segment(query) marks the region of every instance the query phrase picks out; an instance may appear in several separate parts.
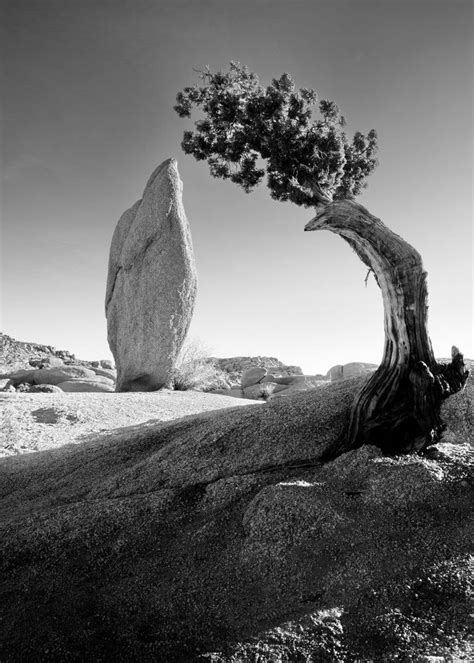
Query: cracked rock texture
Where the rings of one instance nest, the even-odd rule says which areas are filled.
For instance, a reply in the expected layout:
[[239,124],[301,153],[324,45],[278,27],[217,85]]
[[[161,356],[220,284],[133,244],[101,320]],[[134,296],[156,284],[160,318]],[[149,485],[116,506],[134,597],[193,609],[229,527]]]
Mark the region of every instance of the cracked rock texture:
[[182,202],[182,184],[175,159],[167,159],[153,172],[145,188],[143,197],[122,215],[115,230],[110,249],[106,296],[106,312],[109,344],[117,367],[117,391],[151,391],[170,385],[174,365],[190,324],[195,302],[197,283],[190,230]]
[[[363,447],[325,463],[325,454],[346,431],[350,407],[365,378],[356,378],[268,403],[205,413],[166,423],[141,425],[90,437],[81,444],[4,459],[1,465],[1,613],[3,628],[2,661],[48,660],[147,661],[290,661],[419,660],[428,655],[469,657],[469,556],[472,527],[472,451],[461,439],[433,447],[430,455],[384,458],[376,447]],[[54,412],[36,413],[49,422]]]

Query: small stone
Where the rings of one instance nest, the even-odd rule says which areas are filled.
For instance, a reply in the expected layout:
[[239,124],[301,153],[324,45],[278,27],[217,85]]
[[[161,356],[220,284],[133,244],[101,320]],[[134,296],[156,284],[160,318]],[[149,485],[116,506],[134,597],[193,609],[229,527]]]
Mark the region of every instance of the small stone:
[[29,365],[36,368],[40,368],[43,364],[43,358],[30,358],[28,361]]
[[21,392],[29,392],[31,388],[32,385],[29,383],[20,383],[20,384],[16,386],[16,391]]
[[43,366],[46,367],[56,367],[64,365],[63,359],[59,357],[55,356],[48,356],[43,359]]

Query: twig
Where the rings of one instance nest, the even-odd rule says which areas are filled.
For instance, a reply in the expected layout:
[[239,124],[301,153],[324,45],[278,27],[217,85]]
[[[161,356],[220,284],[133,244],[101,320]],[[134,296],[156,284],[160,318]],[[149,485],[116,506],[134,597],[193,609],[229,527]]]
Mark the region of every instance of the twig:
[[371,271],[373,274],[373,270],[374,269],[370,268],[369,269],[366,276],[364,280],[365,286],[367,288],[368,279],[370,275]]

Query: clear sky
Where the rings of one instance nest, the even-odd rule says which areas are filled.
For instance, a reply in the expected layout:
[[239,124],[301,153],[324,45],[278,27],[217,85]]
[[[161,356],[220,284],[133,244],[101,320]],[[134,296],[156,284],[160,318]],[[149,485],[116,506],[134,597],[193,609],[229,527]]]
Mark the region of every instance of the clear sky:
[[311,210],[271,200],[264,184],[249,196],[231,182],[212,179],[205,164],[183,154],[180,147],[183,130],[193,128],[172,111],[177,91],[198,81],[192,67],[224,68],[234,59],[256,71],[264,84],[286,70],[298,86],[314,87],[321,98],[335,99],[348,120],[350,132],[378,130],[380,165],[359,201],[421,252],[428,275],[430,312],[429,329],[436,356],[448,356],[453,342],[472,358],[473,264],[472,225],[472,120],[473,116],[472,5],[471,1],[302,0],[3,0],[2,171],[2,330],[20,340],[30,340],[68,349],[83,359],[108,358],[104,298],[109,245],[117,219],[138,199],[152,170],[165,159],[175,156],[184,184],[184,204],[191,227],[199,280],[198,299],[190,334],[207,345],[215,356],[271,355],[311,372],[324,372],[333,364],[354,361],[380,362],[383,343],[382,297],[372,277],[365,287],[366,269],[342,239],[330,233],[303,233],[304,224],[314,215]]

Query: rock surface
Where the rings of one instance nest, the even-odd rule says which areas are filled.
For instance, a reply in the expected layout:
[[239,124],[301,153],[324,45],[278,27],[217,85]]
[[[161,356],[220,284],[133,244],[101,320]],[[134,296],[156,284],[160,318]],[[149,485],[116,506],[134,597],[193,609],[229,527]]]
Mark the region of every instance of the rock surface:
[[187,332],[194,308],[197,280],[190,233],[182,202],[182,183],[178,173],[176,160],[170,159],[161,164],[150,177],[142,198],[123,214],[118,223],[111,243],[106,294],[106,310],[109,344],[115,359],[118,374],[116,391],[153,391],[171,383],[174,364]]
[[92,369],[96,375],[105,377],[110,379],[115,382],[117,374],[116,370],[115,369],[111,369],[98,367],[92,367]]
[[79,445],[4,460],[0,468],[1,504],[2,588],[0,598],[4,634],[1,660],[91,660],[193,662],[214,651],[214,661],[228,661],[222,650],[248,653],[236,660],[284,660],[353,661],[363,657],[378,660],[419,660],[424,655],[468,656],[469,582],[468,558],[472,524],[469,452],[467,445],[439,444],[428,458],[415,455],[385,459],[375,447],[364,447],[326,463],[323,455],[345,431],[354,394],[363,384],[363,378],[343,381],[275,402],[203,414],[166,424],[140,426],[91,438]]
[[78,379],[65,381],[58,384],[58,387],[64,392],[115,392],[114,382],[105,378],[100,379],[91,379],[85,380]]
[[347,379],[363,375],[368,375],[378,368],[376,364],[357,362],[351,362],[344,365],[337,365],[330,368],[326,377],[332,381]]
[[243,396],[248,399],[263,400],[268,400],[274,392],[277,385],[275,382],[266,382],[258,383],[250,385],[242,389]]
[[53,346],[19,341],[5,334],[0,332],[0,378],[23,370],[23,381],[33,383],[33,370],[46,367],[69,365],[90,368],[95,365],[104,369],[114,369],[113,362],[107,359],[93,362],[77,359],[75,355],[66,350],[56,350]]
[[48,361],[53,357],[63,360],[74,359],[74,355],[65,350],[57,350],[52,346],[48,346],[40,344],[19,341],[0,331],[0,373],[4,373],[8,370],[11,372],[18,369],[25,369],[32,365],[29,360],[39,362]]
[[[271,400],[296,393],[306,391],[329,384],[328,380],[322,379],[320,375],[311,376],[307,375],[293,375],[283,374],[277,377],[275,367],[268,369],[254,367],[244,372],[242,376],[241,390],[245,398],[261,400]],[[220,393],[230,395],[230,389],[226,392],[225,390]]]
[[34,383],[34,375],[37,369],[20,369],[15,371],[6,373],[4,377],[9,380],[10,384],[15,387],[23,383],[27,382]]
[[235,384],[240,384],[244,372],[255,367],[265,368],[267,371],[276,375],[293,375],[302,374],[302,369],[298,366],[294,366],[286,365],[275,357],[259,356],[235,356],[237,357],[224,358],[210,357],[209,360],[216,364],[222,370],[228,373],[230,381]]
[[55,386],[41,384],[38,388],[47,387],[54,389],[53,393],[18,393],[13,387],[7,392],[0,392],[0,457],[50,450],[73,444],[81,444],[91,436],[108,431],[114,432],[125,427],[130,430],[138,425],[148,426],[179,419],[186,416],[222,409],[249,405],[260,407],[262,402],[228,398],[208,393],[188,391],[184,392],[165,390],[144,393],[134,392],[121,393],[77,392],[67,393]]
[[47,368],[37,369],[34,373],[33,379],[36,384],[58,384],[74,378],[94,378],[95,374],[92,369],[88,369],[82,366],[62,366],[64,367]]
[[62,389],[58,386],[50,384],[34,384],[29,388],[29,393],[61,393]]
[[243,374],[241,380],[241,388],[244,389],[249,386],[258,384],[265,376],[267,374],[267,370],[262,367],[253,367],[246,370]]

